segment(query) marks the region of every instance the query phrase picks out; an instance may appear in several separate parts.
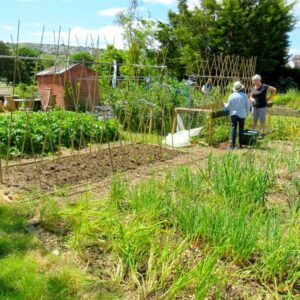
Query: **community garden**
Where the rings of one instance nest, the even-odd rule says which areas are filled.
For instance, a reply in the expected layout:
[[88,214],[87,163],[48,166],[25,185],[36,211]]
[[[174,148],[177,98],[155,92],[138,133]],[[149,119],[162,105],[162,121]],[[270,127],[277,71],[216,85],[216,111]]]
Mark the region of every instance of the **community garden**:
[[[178,13],[170,13],[170,24],[159,23],[156,27],[148,20],[138,17],[138,1],[131,1],[131,7],[120,14],[117,20],[123,27],[128,50],[118,50],[111,45],[101,52],[91,36],[92,53],[80,52],[71,57],[68,46],[60,41],[61,29],[54,37],[55,54],[48,56],[40,51],[33,55],[19,45],[19,33],[11,51],[0,55],[1,66],[6,66],[5,78],[0,84],[0,299],[202,299],[300,299],[300,93],[297,88],[279,89],[268,105],[266,135],[252,140],[242,149],[230,150],[230,118],[223,106],[232,92],[233,81],[241,80],[248,95],[252,85],[251,78],[259,67],[273,65],[277,58],[269,58],[274,42],[266,50],[254,38],[255,48],[234,46],[219,41],[224,35],[227,1],[206,1],[195,13],[188,9],[186,1],[179,1]],[[248,20],[247,13],[258,22],[256,6],[249,3],[243,14],[238,11],[243,23]],[[149,46],[154,29],[159,31],[160,44],[171,49],[153,49]],[[179,132],[185,137],[184,145],[179,147],[175,140]],[[194,27],[200,27],[207,36],[198,40]],[[266,57],[251,56],[258,48]],[[249,115],[245,127],[250,129],[253,120]],[[286,8],[279,0],[277,8]],[[250,27],[255,37],[258,29]],[[245,36],[244,45],[252,39]],[[244,54],[236,51],[245,48]],[[229,16],[233,15],[231,5]]]
[[[300,232],[300,161],[299,144],[300,122],[297,116],[268,116],[268,135],[247,149],[234,152],[223,151],[229,137],[230,127],[227,115],[214,120],[212,138],[210,140],[210,114],[205,113],[207,108],[218,111],[231,89],[231,85],[216,85],[208,96],[198,88],[166,78],[149,83],[128,81],[115,89],[109,84],[101,87],[103,104],[112,107],[113,117],[108,118],[96,112],[87,110],[67,111],[56,108],[42,112],[17,111],[0,115],[2,202],[0,209],[0,254],[1,258],[0,297],[4,299],[245,299],[297,299],[300,292],[299,236]],[[164,143],[167,134],[173,131],[175,107],[189,108],[202,107],[204,112],[181,114],[182,121],[187,130],[196,127],[202,127],[200,135],[193,139],[190,148],[167,147]],[[299,95],[295,91],[275,96],[273,107],[298,109]]]
[[[122,160],[124,167],[118,172],[103,174],[105,167],[99,167],[97,159],[89,167],[97,181],[81,177],[80,180],[88,180],[88,184],[72,186],[73,180],[68,177],[68,182],[56,182],[53,173],[61,177],[66,165],[62,162],[60,170],[55,170],[53,163],[40,173],[46,184],[43,191],[25,191],[31,187],[29,168],[23,183],[29,183],[18,187],[20,177],[12,176],[7,195],[9,202],[1,204],[1,279],[0,283],[1,297],[5,299],[174,299],[219,299],[297,299],[299,292],[299,207],[299,142],[278,142],[267,150],[256,149],[246,150],[239,153],[201,149],[172,153],[163,159],[150,148],[138,146],[153,160],[158,157],[155,164],[135,166],[139,159],[136,153],[134,165]],[[75,176],[82,176],[83,157],[78,169],[77,159],[68,162]],[[11,192],[21,189],[26,197],[17,196]],[[15,171],[9,171],[14,175],[21,170],[17,166]]]

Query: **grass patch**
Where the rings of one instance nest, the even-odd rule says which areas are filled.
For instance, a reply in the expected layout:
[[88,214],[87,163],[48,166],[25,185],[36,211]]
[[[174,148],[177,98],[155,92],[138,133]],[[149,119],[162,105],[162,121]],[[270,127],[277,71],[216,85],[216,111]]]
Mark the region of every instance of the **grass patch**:
[[[233,265],[240,271],[234,274],[246,283],[257,282],[257,295],[274,296],[273,292],[295,298],[299,290],[299,240],[299,210],[291,207],[287,211],[268,205],[268,195],[276,186],[276,167],[289,165],[280,152],[271,153],[265,158],[257,157],[255,149],[250,154],[240,155],[230,152],[220,158],[210,157],[206,167],[195,171],[185,167],[169,172],[163,180],[152,179],[131,187],[118,175],[114,176],[109,197],[105,199],[92,201],[88,195],[73,205],[53,207],[53,211],[65,220],[65,226],[70,231],[64,238],[66,245],[84,257],[91,249],[98,251],[98,259],[108,262],[98,276],[105,276],[107,284],[120,285],[122,292],[142,298],[173,299],[180,296],[201,299],[208,297],[223,297],[227,292],[226,287],[234,284],[235,279],[231,277],[231,269]],[[300,164],[293,164],[290,172],[295,172]]]
[[95,285],[96,280],[88,277],[85,272],[77,267],[65,262],[59,257],[54,257],[51,253],[47,253],[40,243],[28,229],[26,219],[29,217],[26,205],[24,208],[2,205],[0,207],[0,263],[1,267],[0,278],[0,299],[72,299],[82,299],[87,293],[95,298],[102,293],[102,284]]
[[[153,178],[132,186],[119,174],[114,174],[108,196],[104,199],[85,194],[75,202],[65,202],[49,197],[40,204],[40,219],[43,230],[62,243],[61,255],[54,256],[43,249],[25,225],[30,214],[4,206],[0,211],[1,215],[0,228],[6,236],[0,261],[3,271],[0,275],[0,296],[6,299],[84,299],[120,299],[124,298],[157,299],[193,298],[200,299],[268,298],[297,299],[300,290],[299,281],[300,227],[299,190],[298,177],[300,165],[297,143],[290,148],[274,149],[268,152],[253,150],[249,152],[228,152],[222,156],[210,156],[206,165],[198,169],[182,166],[168,172],[164,178]],[[285,193],[282,205],[272,205],[268,199],[273,192]],[[19,245],[9,241],[21,237]],[[238,295],[233,292],[239,288],[241,289]]]

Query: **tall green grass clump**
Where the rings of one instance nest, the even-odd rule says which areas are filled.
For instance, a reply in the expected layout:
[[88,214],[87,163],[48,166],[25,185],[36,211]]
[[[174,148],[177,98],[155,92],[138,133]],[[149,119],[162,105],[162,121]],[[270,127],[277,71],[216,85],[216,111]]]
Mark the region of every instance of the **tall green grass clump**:
[[300,271],[300,262],[299,258],[300,250],[300,242],[299,238],[300,226],[300,214],[291,211],[285,222],[277,216],[270,214],[266,217],[265,229],[263,232],[264,236],[261,240],[262,251],[256,263],[260,271],[260,275],[264,280],[273,282],[280,286],[281,284],[281,291],[292,290],[294,287],[299,289]]
[[[275,290],[273,294],[291,295],[292,300],[299,287],[299,260],[300,246],[298,237],[300,232],[299,213],[295,205],[287,206],[285,210],[269,204],[269,195],[279,178],[274,169],[280,164],[288,165],[292,175],[298,170],[297,154],[293,156],[293,163],[287,164],[281,155],[276,152],[264,157],[255,155],[256,151],[242,154],[230,152],[219,157],[210,156],[206,166],[195,168],[181,166],[168,172],[164,178],[154,178],[131,186],[119,175],[114,175],[109,195],[104,200],[92,199],[87,195],[74,204],[62,206],[58,210],[45,209],[50,221],[56,219],[67,226],[69,232],[64,238],[65,243],[82,257],[91,250],[99,253],[98,260],[109,262],[104,270],[91,270],[100,276],[105,273],[105,281],[108,286],[119,287],[120,293],[125,285],[136,298],[173,299],[177,297],[203,299],[210,297],[221,298],[226,294],[226,285],[234,284],[237,276],[239,282],[251,286],[251,282],[255,282],[269,296],[271,288]],[[292,186],[291,201],[297,196],[297,186]]]
[[129,191],[128,190],[129,188],[127,183],[123,180],[119,174],[113,174],[110,190],[110,201],[113,206],[119,210],[124,210],[127,208],[126,199],[127,195]]
[[211,156],[206,169],[193,172],[187,169],[183,170],[179,170],[169,177],[175,196],[173,194],[172,210],[169,216],[182,232],[195,238],[199,239],[212,246],[218,248],[221,254],[241,262],[247,262],[252,256],[257,249],[257,242],[264,220],[264,209],[271,183],[268,169],[263,166],[258,167],[253,157],[241,157],[232,153],[230,153],[218,159]]
[[[212,294],[213,287],[217,289],[220,285],[221,278],[220,271],[217,266],[217,257],[212,251],[211,253],[207,253],[203,260],[195,264],[195,266],[190,269],[180,274],[173,282],[170,288],[166,292],[161,299],[173,299],[177,296],[182,294],[187,295],[196,299],[202,300],[207,299],[207,296]],[[214,294],[218,295],[218,291]]]
[[217,195],[222,196],[236,205],[248,203],[253,204],[259,204],[264,205],[266,201],[271,182],[269,176],[270,170],[265,166],[259,166],[256,157],[249,155],[242,157],[230,152],[219,160],[215,159],[211,156],[208,161],[208,167],[206,177],[207,184],[211,185],[211,191]]
[[170,213],[171,197],[170,191],[164,189],[164,183],[157,180],[151,180],[146,182],[141,182],[138,186],[133,188],[130,194],[130,203],[132,210],[136,213],[142,218],[150,219],[165,222],[167,221],[167,217]]

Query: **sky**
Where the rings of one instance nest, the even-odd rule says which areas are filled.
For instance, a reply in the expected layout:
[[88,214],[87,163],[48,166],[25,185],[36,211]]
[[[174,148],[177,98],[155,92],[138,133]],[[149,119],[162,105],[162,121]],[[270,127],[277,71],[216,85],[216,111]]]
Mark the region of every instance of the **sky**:
[[[69,29],[71,30],[70,41],[71,45],[91,46],[96,41],[99,35],[100,41],[100,47],[105,47],[106,44],[113,44],[119,48],[123,47],[122,34],[122,30],[115,22],[115,17],[117,13],[128,6],[129,0],[23,0],[0,0],[0,40],[17,42],[17,34],[18,20],[20,20],[20,34],[19,41],[23,42],[40,43],[41,39],[43,26],[45,27],[45,31],[43,42],[51,44],[57,43],[59,29],[61,25],[61,43],[68,44]],[[143,5],[139,13],[145,17],[150,17],[157,20],[168,21],[167,15],[169,10],[176,11],[176,0],[143,0]],[[290,54],[300,54],[300,21],[298,21],[297,27],[294,31],[290,33]],[[300,18],[300,0],[298,0],[295,10],[295,15]],[[192,7],[197,0],[189,0],[189,5]]]

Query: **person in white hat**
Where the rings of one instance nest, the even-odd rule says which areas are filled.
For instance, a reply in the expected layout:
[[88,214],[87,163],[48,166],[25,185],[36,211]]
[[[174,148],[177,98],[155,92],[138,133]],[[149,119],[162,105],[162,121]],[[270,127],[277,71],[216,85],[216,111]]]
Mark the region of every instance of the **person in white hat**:
[[233,93],[230,95],[227,103],[224,103],[225,109],[229,110],[232,125],[231,136],[231,144],[230,148],[233,149],[235,148],[236,144],[237,129],[239,126],[239,147],[242,148],[243,146],[243,137],[245,121],[249,113],[250,109],[250,105],[247,96],[244,91],[245,87],[240,81],[235,81],[233,87]]
[[[250,100],[252,104],[253,108],[253,123],[252,128],[255,129],[257,125],[257,122],[260,121],[262,135],[266,134],[265,133],[266,125],[266,121],[267,103],[270,98],[274,95],[276,94],[277,89],[271,86],[262,83],[260,75],[257,74],[252,77],[253,88],[251,89],[250,96]],[[269,95],[271,96],[267,97],[267,93],[271,94]]]

